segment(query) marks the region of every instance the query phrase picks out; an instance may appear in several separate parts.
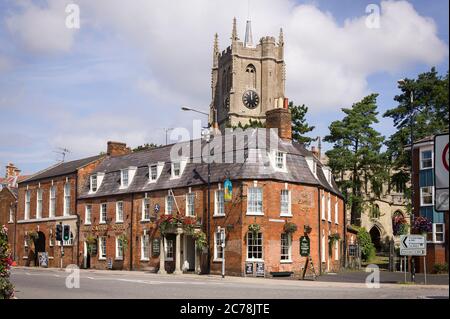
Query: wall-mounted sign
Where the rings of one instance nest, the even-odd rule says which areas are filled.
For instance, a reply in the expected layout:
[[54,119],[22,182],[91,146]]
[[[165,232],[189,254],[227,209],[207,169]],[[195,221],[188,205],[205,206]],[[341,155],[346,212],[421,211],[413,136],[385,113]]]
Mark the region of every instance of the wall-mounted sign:
[[232,200],[232,182],[228,179],[226,179],[224,183],[224,201],[226,201],[227,202]]
[[38,257],[39,267],[49,268],[48,267],[48,260],[49,262],[48,253],[46,252],[38,252]]
[[155,257],[159,256],[160,254],[160,239],[156,238],[157,239],[153,239],[152,244],[152,256]]
[[443,134],[441,135],[436,135],[434,141],[434,166],[435,202],[435,211],[442,212],[449,212],[449,134]]
[[310,241],[309,237],[305,236],[301,236],[300,239],[300,254],[302,257],[306,257],[310,255]]
[[253,275],[254,271],[253,264],[252,262],[247,262],[245,268],[245,274],[248,275]]
[[256,265],[256,276],[259,277],[264,277],[265,275],[265,269],[264,262],[257,262]]

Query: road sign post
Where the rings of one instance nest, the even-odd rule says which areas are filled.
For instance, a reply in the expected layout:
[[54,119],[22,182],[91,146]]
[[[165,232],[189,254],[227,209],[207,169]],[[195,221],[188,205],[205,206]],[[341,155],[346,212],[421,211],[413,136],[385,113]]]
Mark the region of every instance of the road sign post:
[[405,256],[411,256],[411,281],[415,283],[415,261],[414,256],[426,256],[426,236],[420,235],[400,235],[400,255]]
[[449,212],[449,134],[441,134],[435,136],[434,141],[434,174],[435,196],[434,207],[437,212]]

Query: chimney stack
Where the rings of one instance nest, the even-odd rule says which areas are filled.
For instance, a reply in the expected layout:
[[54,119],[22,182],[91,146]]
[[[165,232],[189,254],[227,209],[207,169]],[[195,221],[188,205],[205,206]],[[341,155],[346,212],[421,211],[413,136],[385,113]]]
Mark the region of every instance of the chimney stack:
[[9,163],[6,167],[6,175],[5,177],[7,178],[19,176],[21,171],[12,163]]
[[108,141],[107,146],[107,155],[112,157],[117,156],[119,156],[129,154],[131,153],[131,149],[126,146],[126,143]]
[[320,153],[318,149],[314,146],[312,146],[311,149],[311,151],[315,157],[316,156],[320,161]]
[[278,129],[278,134],[281,139],[288,140],[292,140],[292,120],[291,113],[287,106],[288,104],[288,100],[289,99],[285,98],[283,108],[277,108],[270,110],[266,112],[266,128],[271,129],[269,128],[274,128]]

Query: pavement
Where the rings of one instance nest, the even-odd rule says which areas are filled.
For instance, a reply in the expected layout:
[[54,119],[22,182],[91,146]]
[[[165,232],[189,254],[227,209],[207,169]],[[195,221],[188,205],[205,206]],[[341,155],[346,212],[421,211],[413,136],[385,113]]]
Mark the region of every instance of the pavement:
[[73,284],[73,274],[57,269],[14,267],[11,273],[11,280],[16,287],[16,298],[21,299],[155,299],[357,299],[431,299],[449,299],[449,285],[437,284],[430,285],[381,283],[379,288],[368,288],[364,281],[358,283],[354,273],[352,279],[356,282],[327,281],[332,275],[322,276],[316,281],[302,280],[285,280],[264,278],[230,277],[221,278],[221,276],[188,274],[178,275],[162,275],[140,271],[80,270],[79,288],[67,288],[66,283]]

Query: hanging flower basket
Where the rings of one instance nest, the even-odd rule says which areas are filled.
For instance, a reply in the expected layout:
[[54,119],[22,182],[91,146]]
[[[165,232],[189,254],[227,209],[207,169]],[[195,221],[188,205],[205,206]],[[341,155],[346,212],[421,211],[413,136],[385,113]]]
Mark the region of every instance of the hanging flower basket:
[[293,233],[297,231],[298,228],[296,224],[291,222],[286,222],[284,225],[284,232],[290,234],[288,233]]
[[396,236],[404,235],[408,234],[409,226],[407,222],[407,221],[403,215],[398,215],[400,216],[395,216],[393,219],[393,234]]
[[253,234],[258,234],[260,231],[260,225],[256,223],[255,223],[248,225],[248,230]]
[[195,232],[193,235],[194,240],[195,238],[195,244],[197,248],[197,249],[202,250],[207,247],[207,241],[206,234],[202,231],[198,231],[200,232]]
[[339,234],[337,233],[335,233],[328,236],[328,237],[330,244],[332,244],[337,241],[341,239]]
[[312,229],[309,225],[305,225],[304,228],[304,233],[307,234],[311,233]]
[[414,221],[413,228],[414,233],[427,235],[426,234],[432,231],[432,224],[426,217],[418,216]]

